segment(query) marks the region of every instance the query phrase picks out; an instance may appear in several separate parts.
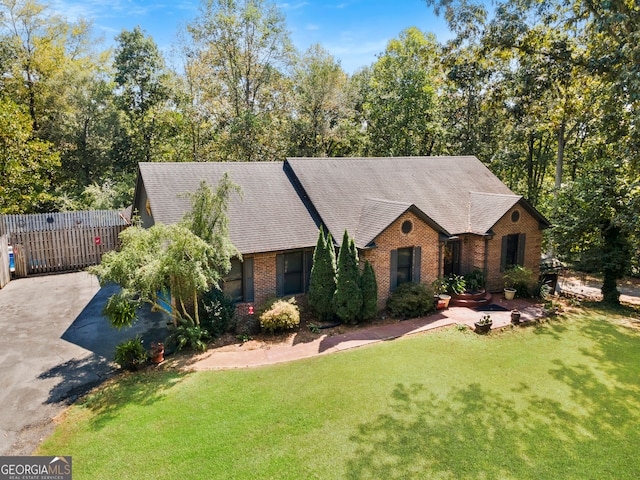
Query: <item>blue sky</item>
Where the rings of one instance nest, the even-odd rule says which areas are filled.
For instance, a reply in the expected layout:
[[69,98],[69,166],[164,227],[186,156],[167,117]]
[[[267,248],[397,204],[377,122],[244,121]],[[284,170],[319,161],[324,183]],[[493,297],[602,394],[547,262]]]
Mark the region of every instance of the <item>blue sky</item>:
[[[388,41],[398,36],[403,29],[415,26],[426,32],[433,32],[441,42],[451,37],[443,19],[436,17],[423,0],[332,0],[326,1],[306,0],[288,0],[275,2],[284,14],[291,38],[297,48],[303,52],[312,44],[319,43],[339,60],[346,71],[351,74],[360,67],[368,65],[375,61],[376,55],[383,52]],[[180,28],[197,17],[200,4],[199,0],[163,0],[157,1],[135,0],[50,0],[50,6],[71,21],[81,17],[92,20],[95,34],[104,36],[105,46],[113,44],[113,39],[123,28],[130,30],[138,25],[154,38],[159,47],[168,55]]]

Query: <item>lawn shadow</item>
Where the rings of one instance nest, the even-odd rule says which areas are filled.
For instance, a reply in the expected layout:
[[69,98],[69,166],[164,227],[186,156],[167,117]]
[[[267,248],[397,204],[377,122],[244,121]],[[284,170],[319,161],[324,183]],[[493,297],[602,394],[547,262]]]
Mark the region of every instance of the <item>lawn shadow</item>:
[[101,388],[83,398],[79,403],[90,410],[95,414],[91,421],[92,428],[97,430],[102,428],[118,416],[119,412],[125,407],[132,404],[143,406],[150,406],[163,399],[169,394],[169,390],[189,373],[172,370],[147,370],[140,372],[128,372],[106,384]]
[[355,446],[354,454],[346,463],[347,478],[453,478],[457,479],[502,478],[534,479],[543,478],[637,478],[640,466],[634,446],[640,441],[637,426],[640,414],[640,399],[637,390],[627,392],[607,386],[598,375],[586,368],[568,366],[557,360],[556,367],[550,373],[553,378],[571,389],[571,401],[566,402],[544,397],[535,385],[522,381],[513,384],[512,393],[499,394],[477,383],[451,389],[446,395],[440,396],[428,391],[423,385],[398,384],[390,395],[390,405],[384,413],[360,425],[351,439]]

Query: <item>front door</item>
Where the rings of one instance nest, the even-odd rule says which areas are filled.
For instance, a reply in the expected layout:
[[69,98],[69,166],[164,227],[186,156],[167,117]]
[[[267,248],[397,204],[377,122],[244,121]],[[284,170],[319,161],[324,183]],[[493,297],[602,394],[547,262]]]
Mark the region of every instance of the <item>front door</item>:
[[454,240],[446,243],[444,249],[444,260],[443,258],[444,277],[453,274],[460,275],[461,271],[461,240]]

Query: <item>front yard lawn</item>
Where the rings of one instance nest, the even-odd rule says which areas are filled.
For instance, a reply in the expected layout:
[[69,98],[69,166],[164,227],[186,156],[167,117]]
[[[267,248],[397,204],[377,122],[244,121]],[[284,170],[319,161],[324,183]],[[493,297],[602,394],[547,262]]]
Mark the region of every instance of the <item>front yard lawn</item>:
[[54,435],[43,444],[37,455],[73,455],[74,479],[255,479],[431,478],[446,479],[635,479],[640,477],[640,335],[638,311],[605,312],[585,309],[534,327],[517,328],[485,336],[453,329],[396,340],[332,355],[265,368],[202,373],[146,372],[123,377],[94,393],[65,413]]

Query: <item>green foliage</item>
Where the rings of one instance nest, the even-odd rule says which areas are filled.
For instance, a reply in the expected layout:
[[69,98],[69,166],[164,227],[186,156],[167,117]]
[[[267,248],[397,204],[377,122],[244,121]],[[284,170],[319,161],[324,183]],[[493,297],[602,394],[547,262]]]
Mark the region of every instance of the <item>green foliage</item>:
[[333,300],[334,293],[336,289],[336,267],[335,250],[333,244],[333,240],[330,233],[325,236],[322,226],[319,231],[316,248],[314,252],[308,296],[309,307],[312,313],[318,317],[321,321],[328,321],[332,320],[335,314],[335,310]]
[[362,309],[363,300],[360,282],[360,275],[357,252],[354,241],[349,236],[345,229],[338,259],[336,278],[336,289],[333,300],[337,316],[345,323],[357,323],[358,317]]
[[221,335],[228,331],[233,325],[236,309],[233,300],[224,294],[219,288],[214,288],[203,294],[200,301],[201,314],[201,325],[213,338]]
[[221,278],[221,273],[210,267],[209,259],[215,256],[212,247],[182,225],[165,225],[158,223],[147,230],[136,226],[130,227],[120,233],[121,248],[117,251],[112,251],[105,254],[100,265],[89,268],[89,271],[99,277],[102,285],[113,282],[135,295],[142,301],[150,304],[159,310],[166,311],[158,301],[156,294],[160,291],[170,291],[183,311],[174,308],[172,314],[175,320],[180,314],[185,315],[184,301],[192,299],[196,293],[206,291]]
[[482,270],[475,268],[471,273],[464,275],[465,284],[466,290],[473,292],[477,292],[483,290],[486,284],[486,276]]
[[135,370],[146,364],[149,355],[144,347],[142,339],[138,336],[133,339],[125,341],[117,345],[115,349],[115,357],[114,361],[122,368],[128,370]]
[[490,314],[483,314],[479,320],[475,322],[477,326],[478,325],[481,326],[492,325],[493,322],[491,318]]
[[534,286],[535,280],[533,276],[533,272],[528,268],[518,265],[514,265],[503,274],[503,277],[505,288],[512,288],[516,290],[516,296],[523,298],[529,298],[531,295],[531,290]]
[[34,213],[44,210],[53,202],[54,198],[51,192],[51,180],[60,164],[59,154],[55,152],[52,144],[33,137],[32,120],[16,103],[5,98],[0,98],[0,214]]
[[186,349],[196,352],[204,352],[207,348],[207,342],[209,335],[206,329],[199,325],[195,325],[190,319],[180,319],[177,326],[172,327],[169,335],[165,341],[165,343],[170,350],[180,351]]
[[259,318],[261,328],[265,331],[272,333],[279,330],[287,330],[292,329],[298,326],[300,322],[300,312],[293,297],[288,301],[280,299],[273,302],[269,308],[261,314]]
[[361,286],[363,301],[360,317],[363,320],[369,320],[376,317],[378,310],[378,288],[375,273],[371,264],[367,260],[365,263],[361,278]]
[[465,292],[466,288],[466,284],[465,277],[460,275],[452,274],[445,279],[446,283],[446,292],[452,295],[455,294],[461,294]]
[[404,319],[421,317],[427,315],[435,310],[433,289],[425,284],[419,284],[408,282],[400,285],[391,295],[387,301],[387,309],[394,318]]
[[119,329],[131,327],[137,320],[137,314],[138,302],[135,301],[129,291],[122,289],[118,293],[111,296],[107,301],[102,312],[110,322],[111,326]]
[[414,26],[401,32],[399,38],[391,40],[388,44],[385,51],[372,66],[364,95],[363,110],[367,125],[368,142],[367,149],[371,155],[387,156],[428,155],[432,153],[435,143],[440,139],[440,120],[438,116],[436,89],[440,68],[438,64],[439,48],[434,35],[426,35]]

